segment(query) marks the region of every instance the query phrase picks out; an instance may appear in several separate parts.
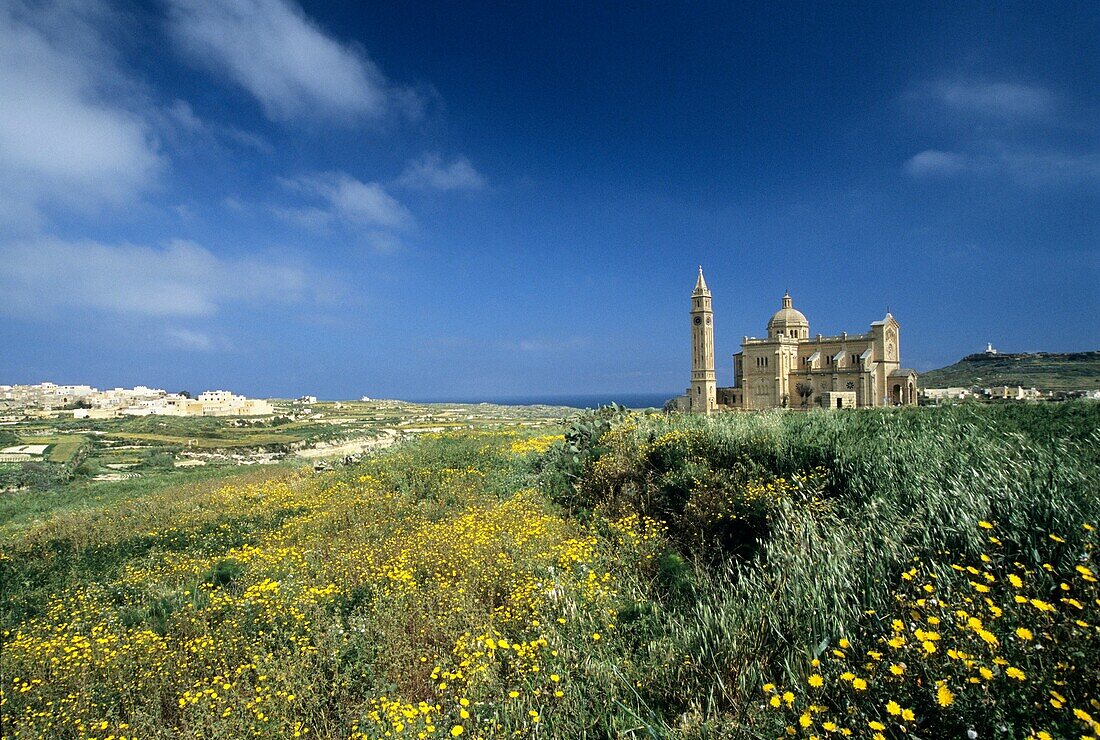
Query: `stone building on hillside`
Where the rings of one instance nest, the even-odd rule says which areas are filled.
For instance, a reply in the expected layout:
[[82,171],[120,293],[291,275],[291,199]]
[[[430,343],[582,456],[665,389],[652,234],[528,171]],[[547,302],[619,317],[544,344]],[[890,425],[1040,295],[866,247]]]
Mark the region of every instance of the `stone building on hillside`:
[[871,324],[868,332],[855,334],[845,332],[835,336],[811,335],[809,321],[793,304],[790,294],[783,295],[781,307],[768,322],[766,338],[744,337],[740,351],[733,356],[734,386],[716,387],[713,359],[713,314],[710,295],[701,270],[692,297],[692,384],[679,406],[695,412],[710,413],[720,408],[759,409],[781,407],[804,408],[815,406],[846,408],[917,404],[917,373],[900,365],[900,325],[890,313]]

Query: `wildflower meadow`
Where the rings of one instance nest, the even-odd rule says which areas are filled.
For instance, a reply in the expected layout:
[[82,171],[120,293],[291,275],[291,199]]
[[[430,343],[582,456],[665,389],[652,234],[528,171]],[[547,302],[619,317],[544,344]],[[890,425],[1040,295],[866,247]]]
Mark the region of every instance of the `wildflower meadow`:
[[1096,528],[1100,525],[1100,405],[1083,403],[728,415],[706,418],[599,410],[567,421],[547,435],[504,426],[425,435],[330,472],[275,470],[203,485],[173,486],[50,513],[0,524],[3,738],[342,738],[513,737],[1100,738],[1100,597]]

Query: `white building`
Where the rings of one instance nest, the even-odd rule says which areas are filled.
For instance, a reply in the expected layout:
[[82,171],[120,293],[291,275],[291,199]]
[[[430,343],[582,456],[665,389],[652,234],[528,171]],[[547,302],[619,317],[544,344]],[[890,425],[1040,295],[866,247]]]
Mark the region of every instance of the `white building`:
[[166,396],[167,392],[162,389],[154,389],[143,386],[136,386],[132,389],[118,388],[95,392],[86,397],[92,408],[120,409],[126,407],[135,406],[144,401],[152,401]]
[[239,416],[268,415],[274,413],[274,409],[268,401],[259,399],[251,399],[223,390],[203,391],[195,400],[202,405],[202,416]]
[[950,401],[957,401],[969,398],[973,398],[974,394],[971,389],[960,387],[947,387],[945,388],[925,388],[920,391],[924,399],[933,402],[940,403]]
[[45,382],[34,385],[10,385],[0,386],[0,400],[11,406],[31,408],[41,408],[50,409],[71,404],[96,392],[96,389],[86,385],[58,385],[51,382]]
[[985,389],[985,393],[990,399],[1013,400],[1036,400],[1042,398],[1042,392],[1035,388],[1030,388],[1026,389],[1020,386],[998,386]]

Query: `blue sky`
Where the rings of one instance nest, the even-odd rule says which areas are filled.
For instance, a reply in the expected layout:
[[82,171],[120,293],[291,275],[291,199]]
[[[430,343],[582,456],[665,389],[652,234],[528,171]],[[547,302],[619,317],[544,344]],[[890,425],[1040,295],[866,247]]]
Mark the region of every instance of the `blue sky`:
[[788,289],[816,332],[862,331],[889,308],[902,325],[902,360],[920,371],[942,366],[991,342],[1005,351],[1074,351],[1100,348],[1100,6],[1094,2],[934,4],[616,3],[324,3],[277,0],[169,0],[139,4],[0,1],[0,382],[144,383],[172,389],[226,387],[250,394],[434,398],[625,392],[678,392],[689,376],[688,298],[701,262],[715,296],[719,384],[732,383],[731,357],[744,335],[758,335]]

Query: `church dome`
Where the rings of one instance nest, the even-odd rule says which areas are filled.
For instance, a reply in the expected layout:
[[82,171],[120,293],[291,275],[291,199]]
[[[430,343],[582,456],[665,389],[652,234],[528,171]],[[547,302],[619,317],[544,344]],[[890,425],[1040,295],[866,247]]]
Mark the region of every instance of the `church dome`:
[[786,336],[800,338],[809,338],[809,324],[804,314],[792,307],[792,300],[789,293],[784,295],[781,309],[775,313],[769,321],[767,327],[769,337]]

